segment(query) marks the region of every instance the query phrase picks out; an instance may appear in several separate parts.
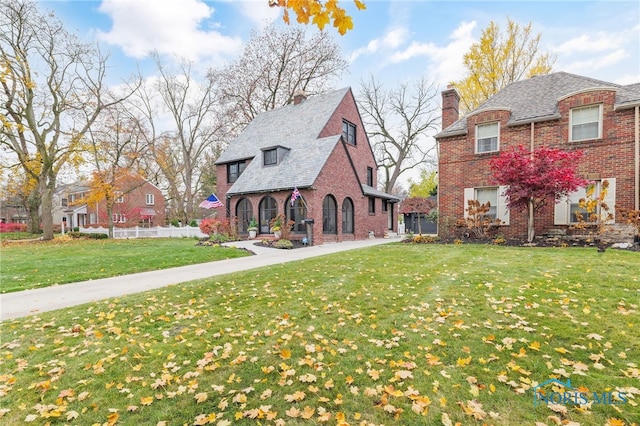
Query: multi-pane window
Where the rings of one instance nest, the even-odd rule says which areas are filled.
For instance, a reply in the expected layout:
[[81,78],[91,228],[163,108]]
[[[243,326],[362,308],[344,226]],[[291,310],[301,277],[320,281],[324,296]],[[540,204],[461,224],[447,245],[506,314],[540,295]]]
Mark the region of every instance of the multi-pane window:
[[580,141],[585,140],[598,139],[602,137],[602,112],[601,105],[593,105],[585,107],[575,108],[571,110],[570,127],[570,141]]
[[154,194],[145,194],[146,204],[147,205],[154,205],[155,203],[155,199]]
[[248,232],[249,223],[253,217],[253,211],[251,203],[247,198],[242,198],[238,203],[236,207],[236,215],[238,219],[239,232],[243,233]]
[[482,204],[490,203],[489,211],[484,215],[493,218],[494,220],[497,216],[498,192],[498,188],[476,188],[476,195],[475,199]]
[[502,186],[498,187],[486,187],[464,188],[464,216],[469,217],[468,201],[475,200],[482,204],[489,203],[490,205],[489,211],[484,214],[488,217],[499,220],[501,225],[509,225],[510,220],[507,199],[504,194],[507,188],[506,186]]
[[270,221],[277,216],[277,204],[275,199],[270,196],[266,196],[260,201],[259,208],[259,222],[260,232],[265,234],[270,233]]
[[63,207],[67,207],[68,205],[68,199],[66,198],[62,198],[61,201],[61,206]]
[[343,202],[342,209],[342,234],[354,234],[354,212],[353,203],[350,198],[346,198]]
[[331,195],[327,195],[323,201],[323,234],[337,234],[337,204],[335,199]]
[[[593,181],[585,188],[579,188],[574,192],[564,197],[555,204],[554,209],[554,225],[568,225],[583,222],[591,223],[595,220],[600,220],[609,223],[615,219],[616,192],[616,178],[601,178],[603,179]],[[580,199],[587,200],[595,200],[599,199],[603,202],[594,204],[595,209],[589,213],[585,207],[580,206]]]
[[298,197],[293,203],[293,206],[291,202],[291,196],[286,201],[286,217],[287,221],[295,221],[292,229],[294,233],[306,233],[306,226],[305,222],[307,211],[306,206],[302,198]]
[[115,203],[124,203],[124,196],[122,192],[120,191],[114,191],[114,199]]
[[240,161],[236,162],[228,163],[227,170],[227,183],[234,183],[237,179],[242,173],[245,169],[246,165],[246,161]]
[[115,223],[126,223],[126,215],[124,214],[118,213],[114,213],[112,216],[114,224]]
[[480,124],[476,126],[476,153],[481,153],[498,151],[499,141],[499,125],[498,121],[493,123]]
[[272,165],[277,164],[277,150],[275,147],[274,149],[270,149],[266,150],[263,152],[264,158],[264,165]]
[[356,145],[356,126],[353,124],[345,120],[343,120],[342,129],[342,135],[345,141],[350,144],[352,145]]

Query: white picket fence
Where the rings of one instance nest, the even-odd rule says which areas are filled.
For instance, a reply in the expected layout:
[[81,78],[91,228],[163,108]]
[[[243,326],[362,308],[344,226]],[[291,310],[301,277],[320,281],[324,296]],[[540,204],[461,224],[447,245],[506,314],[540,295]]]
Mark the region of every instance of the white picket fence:
[[[127,228],[114,228],[114,239],[139,238],[171,238],[194,237],[203,238],[209,235],[202,233],[199,227],[183,226],[185,227],[175,227],[171,226],[167,227],[158,227],[147,228],[143,227]],[[108,234],[108,228],[99,227],[95,228],[86,228],[80,227],[78,232],[89,233],[97,233]]]

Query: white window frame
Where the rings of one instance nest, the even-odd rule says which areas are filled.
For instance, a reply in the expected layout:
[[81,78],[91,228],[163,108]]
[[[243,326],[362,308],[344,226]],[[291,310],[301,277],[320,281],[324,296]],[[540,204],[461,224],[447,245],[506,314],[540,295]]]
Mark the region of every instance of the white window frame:
[[127,219],[125,214],[117,213],[113,213],[112,218],[114,223],[126,223]]
[[497,195],[496,218],[500,220],[502,225],[510,225],[510,216],[506,197],[504,194],[508,186],[483,186],[479,187],[464,188],[464,217],[467,218],[468,216],[467,208],[469,200],[477,200],[477,196],[478,190],[494,189],[497,191]]
[[[571,216],[571,206],[577,204],[580,198],[586,198],[586,188],[579,188],[578,190],[564,197],[557,202],[554,207],[554,225],[572,225],[577,223]],[[595,181],[597,187],[593,197],[599,196],[602,181],[607,180],[609,183],[608,191],[603,201],[606,203],[609,208],[609,212],[612,216],[611,220],[604,222],[608,224],[615,222],[615,214],[616,184],[616,178],[603,178]],[[596,212],[596,214],[600,214],[600,212]]]
[[[489,123],[485,123],[477,124],[475,128],[475,154],[481,154],[494,152],[498,152],[500,148],[500,122],[491,122]],[[495,149],[492,149],[480,151],[479,148],[479,142],[482,140],[491,139],[495,137],[496,139],[496,144]],[[495,135],[492,134],[490,137],[479,138],[480,129],[490,128],[495,126]]]
[[114,203],[115,203],[119,204],[124,203],[124,195],[122,191],[114,191]]
[[149,194],[145,194],[145,197],[146,205],[154,205],[155,203],[155,198],[154,194],[147,193]]
[[[590,105],[573,108],[570,110],[569,131],[569,142],[575,142],[586,141],[591,140],[602,139],[603,123],[603,111],[602,104],[596,104],[594,105]],[[596,137],[590,137],[579,139],[574,138],[574,113],[581,110],[592,109],[596,108],[598,109],[598,115],[597,122],[598,128]],[[594,121],[589,122],[581,123],[579,124],[587,124],[594,123]]]

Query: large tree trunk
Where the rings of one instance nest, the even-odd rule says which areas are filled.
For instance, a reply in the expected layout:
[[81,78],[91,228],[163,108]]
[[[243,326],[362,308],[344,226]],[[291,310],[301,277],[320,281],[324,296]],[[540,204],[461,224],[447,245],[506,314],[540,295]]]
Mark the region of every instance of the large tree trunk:
[[53,194],[53,189],[49,185],[42,191],[41,206],[42,217],[43,237],[44,240],[53,240],[53,218],[52,214]]
[[528,236],[527,238],[528,242],[532,242],[534,238],[535,234],[534,219],[534,204],[533,200],[529,200],[528,213]]
[[30,193],[26,200],[25,206],[28,216],[27,220],[28,232],[34,234],[40,234],[40,215],[39,211],[40,205],[40,194],[36,186]]

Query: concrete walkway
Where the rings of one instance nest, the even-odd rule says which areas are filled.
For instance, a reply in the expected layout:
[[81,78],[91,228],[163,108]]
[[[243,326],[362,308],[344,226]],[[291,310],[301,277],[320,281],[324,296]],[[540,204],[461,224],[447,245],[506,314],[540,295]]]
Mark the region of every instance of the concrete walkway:
[[0,320],[7,320],[96,301],[160,288],[170,285],[277,264],[289,262],[338,252],[400,241],[399,236],[385,239],[373,239],[327,244],[290,250],[282,250],[255,246],[255,241],[243,241],[224,244],[247,249],[257,254],[249,258],[245,257],[134,274],[54,286],[0,295]]

